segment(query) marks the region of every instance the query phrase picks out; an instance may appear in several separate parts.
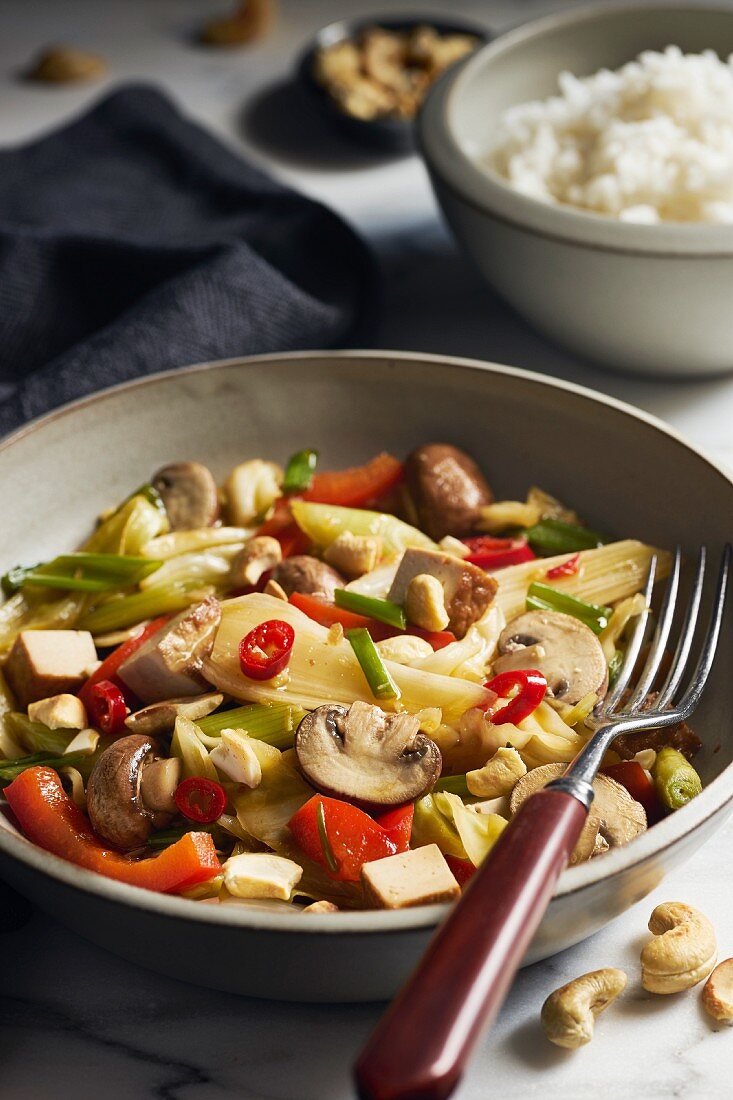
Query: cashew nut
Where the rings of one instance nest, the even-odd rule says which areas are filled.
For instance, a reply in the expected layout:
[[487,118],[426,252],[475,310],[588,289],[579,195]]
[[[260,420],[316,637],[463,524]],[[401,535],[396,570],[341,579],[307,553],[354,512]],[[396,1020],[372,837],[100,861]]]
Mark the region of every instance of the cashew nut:
[[623,971],[615,968],[604,968],[581,976],[551,993],[542,1007],[541,1020],[547,1038],[556,1045],[569,1049],[575,1049],[589,1042],[593,1036],[595,1019],[626,988],[627,976]]
[[314,914],[330,913],[338,911],[338,906],[331,902],[326,900],[319,900],[311,903],[304,907],[301,912],[305,914],[309,913]]
[[704,1008],[715,1019],[722,1022],[733,1023],[733,959],[729,958],[718,964],[712,972],[703,989],[702,998]]
[[324,554],[325,561],[343,574],[352,578],[359,577],[375,568],[381,553],[381,539],[373,536],[359,536],[345,531],[340,534],[330,545]]
[[273,536],[263,535],[250,539],[232,561],[230,572],[230,581],[233,586],[256,585],[264,573],[279,564],[282,560],[282,553],[280,543]]
[[288,603],[288,598],[287,594],[281,585],[276,581],[270,578],[267,582],[263,590],[264,594],[283,600]]
[[404,607],[408,618],[415,625],[429,631],[441,631],[446,629],[450,620],[446,610],[444,590],[440,581],[430,574],[422,573],[413,577],[407,588]]
[[717,953],[715,932],[709,920],[698,910],[683,903],[670,902],[658,905],[651,915],[648,926],[654,937],[641,951],[642,979],[643,987],[650,992],[661,994],[671,994],[691,988],[709,975],[715,965]]
[[496,798],[510,793],[517,781],[527,772],[527,768],[518,751],[512,747],[500,747],[481,769],[471,771],[466,774],[466,781],[469,792],[473,795],[484,798]]
[[414,664],[419,667],[420,662],[432,655],[433,649],[425,639],[414,635],[399,635],[393,638],[385,639],[376,643],[377,648],[384,659],[407,665]]

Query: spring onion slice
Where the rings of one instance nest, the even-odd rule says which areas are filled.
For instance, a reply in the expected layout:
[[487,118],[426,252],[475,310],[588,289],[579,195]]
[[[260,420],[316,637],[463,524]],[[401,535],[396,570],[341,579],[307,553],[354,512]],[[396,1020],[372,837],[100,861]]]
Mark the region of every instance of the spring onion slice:
[[303,492],[310,488],[318,460],[319,451],[306,449],[296,453],[289,460],[286,466],[282,488],[285,494],[289,494]]
[[614,686],[620,672],[622,666],[624,653],[620,650],[616,649],[612,658],[608,665],[609,679],[609,688]]
[[51,561],[27,567],[15,566],[2,577],[2,587],[6,595],[11,595],[24,585],[83,591],[100,592],[135,584],[158,569],[163,562],[138,556],[98,553],[78,552],[58,556]]
[[153,588],[111,600],[97,607],[83,616],[77,625],[79,629],[89,630],[94,634],[118,630],[164,614],[172,613],[184,610],[210,593],[211,589],[194,591],[182,586],[172,586],[168,588]]
[[369,617],[401,630],[406,629],[407,624],[404,611],[400,606],[388,600],[371,597],[346,589],[336,589],[334,593],[334,601],[337,607]]
[[544,519],[524,532],[533,550],[545,556],[550,556],[596,548],[608,541],[602,535],[590,529],[555,519]]
[[217,712],[197,720],[195,724],[207,738],[217,738],[224,728],[243,729],[253,738],[282,749],[291,747],[294,739],[294,731],[306,712],[297,706],[284,703],[272,704],[251,704]]
[[346,637],[350,643],[372,693],[376,699],[397,699],[401,696],[399,690],[386,667],[367,629],[362,627],[346,631]]
[[462,798],[473,798],[468,788],[465,775],[455,775],[453,776],[448,776],[438,779],[434,788],[434,792],[446,792],[458,795]]
[[534,582],[529,586],[526,602],[526,610],[542,610],[559,612],[567,614],[578,619],[598,634],[607,626],[613,612],[611,607],[592,604],[540,582]]
[[49,767],[55,769],[67,766],[78,766],[89,755],[82,752],[76,752],[58,756],[42,752],[37,752],[29,755],[0,763],[0,787],[4,786],[13,781],[16,777],[29,768],[39,766]]
[[339,870],[339,865],[335,857],[328,835],[325,818],[324,802],[319,798],[317,805],[316,818],[320,843],[329,869],[332,873],[337,874]]

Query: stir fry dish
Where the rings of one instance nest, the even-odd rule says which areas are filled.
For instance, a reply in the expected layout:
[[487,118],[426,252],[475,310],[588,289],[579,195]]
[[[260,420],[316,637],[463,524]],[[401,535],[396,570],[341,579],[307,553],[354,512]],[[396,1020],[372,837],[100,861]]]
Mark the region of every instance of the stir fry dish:
[[[524,799],[560,774],[587,741],[605,694],[619,672],[629,624],[653,614],[642,592],[651,557],[657,554],[659,578],[669,572],[670,554],[631,539],[612,541],[547,493],[533,486],[524,500],[496,500],[485,475],[469,455],[447,443],[421,445],[402,461],[386,453],[346,470],[323,470],[315,450],[299,451],[284,468],[258,457],[235,466],[220,488],[208,468],[194,460],[167,466],[100,519],[82,548],[41,563],[15,565],[1,579],[7,599],[0,608],[0,776],[9,815],[28,840],[64,860],[126,883],[207,903],[275,906],[296,913],[412,906],[449,900],[468,882]],[[618,737],[594,786],[595,801],[571,862],[580,863],[628,842],[701,791],[700,779],[691,762],[701,742],[683,722],[671,729]]]

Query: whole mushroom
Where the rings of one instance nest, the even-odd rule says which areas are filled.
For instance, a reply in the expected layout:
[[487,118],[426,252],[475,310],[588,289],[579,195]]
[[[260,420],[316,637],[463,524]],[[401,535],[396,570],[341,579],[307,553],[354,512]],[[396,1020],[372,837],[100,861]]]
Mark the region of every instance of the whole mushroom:
[[408,456],[405,465],[406,484],[422,530],[437,542],[446,535],[461,536],[469,534],[475,529],[481,508],[493,502],[493,493],[480,468],[470,456],[453,445],[442,443],[434,443],[419,447]]
[[345,587],[346,581],[337,571],[324,562],[310,555],[296,555],[285,559],[273,569],[271,579],[278,583],[289,597],[293,592],[319,596],[330,601],[333,601],[335,589]]
[[494,673],[513,669],[536,668],[546,676],[549,690],[554,697],[570,704],[575,704],[592,692],[603,697],[608,687],[608,667],[602,647],[592,630],[576,618],[559,612],[534,610],[525,613],[512,620],[500,635],[498,648],[501,655],[494,663]]
[[419,732],[420,722],[416,716],[405,713],[387,715],[377,706],[356,700],[349,708],[336,704],[324,705],[306,715],[299,724],[295,740],[295,750],[302,774],[317,790],[335,797],[350,799],[364,806],[383,807],[400,805],[420,797],[432,788],[440,774],[442,763],[440,751],[433,741]]
[[87,787],[87,811],[95,831],[111,845],[124,850],[132,850],[145,844],[154,828],[164,827],[176,811],[173,794],[180,779],[180,760],[160,758],[158,747],[154,741],[142,735],[130,735],[114,741],[102,754],[92,770]]
[[194,461],[187,461],[166,466],[159,470],[152,479],[152,484],[159,494],[165,506],[169,521],[171,531],[188,530],[212,525],[219,516],[219,501],[216,483],[209,469],[202,464]]

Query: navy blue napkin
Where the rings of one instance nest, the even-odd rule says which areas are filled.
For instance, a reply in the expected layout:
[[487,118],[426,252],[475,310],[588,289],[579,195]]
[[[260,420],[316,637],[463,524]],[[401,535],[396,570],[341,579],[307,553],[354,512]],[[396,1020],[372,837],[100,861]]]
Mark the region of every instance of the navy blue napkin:
[[0,382],[12,385],[11,395],[0,402],[0,434],[64,402],[137,376],[221,357],[328,346],[347,342],[369,293],[372,263],[361,241],[334,213],[267,177],[180,113],[168,98],[149,86],[125,86],[102,100],[85,116],[29,145],[0,151]]

